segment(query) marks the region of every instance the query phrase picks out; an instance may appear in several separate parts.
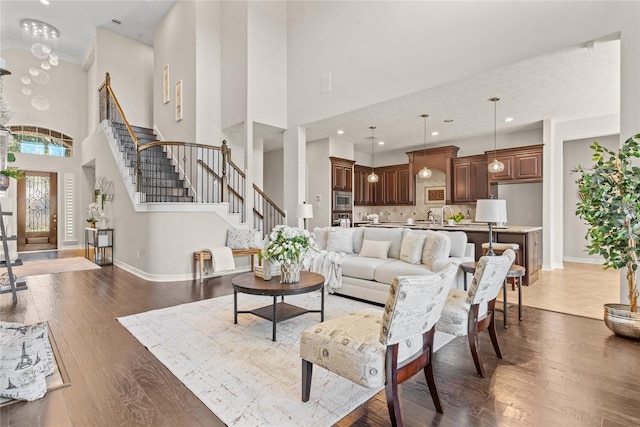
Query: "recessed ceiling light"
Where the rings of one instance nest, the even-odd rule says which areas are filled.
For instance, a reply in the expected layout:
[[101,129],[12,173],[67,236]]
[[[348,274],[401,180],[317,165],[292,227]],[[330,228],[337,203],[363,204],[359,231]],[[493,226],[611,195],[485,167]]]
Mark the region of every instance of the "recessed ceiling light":
[[514,118],[512,117],[508,117],[503,120],[506,122],[510,122],[514,120]]
[[386,143],[383,141],[379,141],[378,143],[379,145],[383,145]]
[[49,0],[40,0],[41,3],[45,5],[49,5],[50,4]]
[[444,122],[446,123],[450,123],[454,121],[453,119],[445,119]]
[[439,135],[439,132],[435,131],[431,133],[432,136],[436,136]]
[[338,129],[337,134],[340,135],[344,134],[344,130],[339,130]]

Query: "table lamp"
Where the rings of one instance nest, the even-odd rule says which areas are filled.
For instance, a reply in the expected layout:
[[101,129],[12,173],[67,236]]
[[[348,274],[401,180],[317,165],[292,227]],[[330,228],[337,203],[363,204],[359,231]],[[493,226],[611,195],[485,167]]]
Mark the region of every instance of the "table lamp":
[[304,220],[304,228],[306,231],[307,227],[307,224],[308,218],[313,218],[313,205],[311,204],[307,204],[306,202],[302,202],[304,203],[298,205],[297,208],[296,212],[297,214],[297,218],[303,218]]
[[477,201],[475,220],[477,222],[487,222],[489,226],[489,246],[487,254],[489,256],[495,255],[492,246],[493,235],[492,232],[492,225],[499,223],[506,223],[507,219],[506,204],[506,200],[496,199],[482,199]]

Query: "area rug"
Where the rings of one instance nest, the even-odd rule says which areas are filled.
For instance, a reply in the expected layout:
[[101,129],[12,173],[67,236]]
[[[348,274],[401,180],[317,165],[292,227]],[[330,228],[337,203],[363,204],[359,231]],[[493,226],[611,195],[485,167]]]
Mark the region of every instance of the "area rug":
[[[217,416],[226,424],[232,426],[325,426],[332,425],[372,397],[382,389],[367,389],[318,367],[314,368],[310,400],[304,404],[301,400],[301,360],[299,354],[299,337],[305,329],[319,322],[319,313],[309,313],[277,324],[277,342],[271,342],[272,323],[250,314],[238,314],[238,325],[233,325],[233,296],[225,296],[119,318],[121,324],[126,328]],[[360,309],[374,306],[329,294],[325,301],[325,320]],[[271,297],[238,294],[238,310],[252,309],[271,304]],[[309,309],[317,309],[320,305],[320,297],[317,293],[286,297],[288,303]],[[453,339],[452,335],[436,332],[434,348],[437,350]]]
[[47,259],[43,260],[26,261],[20,266],[16,266],[12,268],[13,274],[19,277],[33,276],[34,275],[49,274],[65,272],[87,270],[100,268],[101,267],[83,257],[72,257],[70,258]]
[[[46,383],[47,393],[71,385],[69,378],[58,348],[56,340],[50,327],[48,324],[48,336],[54,358],[54,369],[52,373],[46,377]],[[22,402],[22,400],[8,398],[6,397],[0,396],[0,407],[8,406],[15,403]]]

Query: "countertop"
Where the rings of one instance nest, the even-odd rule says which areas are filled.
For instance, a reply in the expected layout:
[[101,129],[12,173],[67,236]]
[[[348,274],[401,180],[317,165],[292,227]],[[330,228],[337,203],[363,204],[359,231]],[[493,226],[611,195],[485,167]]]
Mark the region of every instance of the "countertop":
[[[465,231],[474,232],[489,232],[489,225],[476,223],[454,225],[452,226],[446,225],[442,226],[439,224],[433,225],[429,222],[423,221],[417,221],[412,225],[401,222],[382,222],[375,224],[372,222],[358,221],[353,224],[357,226],[391,228],[401,227],[410,229],[429,230]],[[502,233],[525,234],[533,231],[542,230],[542,227],[538,226],[522,226],[508,225],[506,226],[493,226],[493,231],[497,233]]]

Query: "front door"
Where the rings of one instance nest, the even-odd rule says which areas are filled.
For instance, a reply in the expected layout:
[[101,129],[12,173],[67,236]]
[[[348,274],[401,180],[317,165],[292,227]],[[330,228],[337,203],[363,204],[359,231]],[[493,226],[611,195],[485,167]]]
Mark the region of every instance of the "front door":
[[18,180],[17,199],[17,248],[19,252],[39,250],[57,249],[57,173],[25,171],[24,179]]

